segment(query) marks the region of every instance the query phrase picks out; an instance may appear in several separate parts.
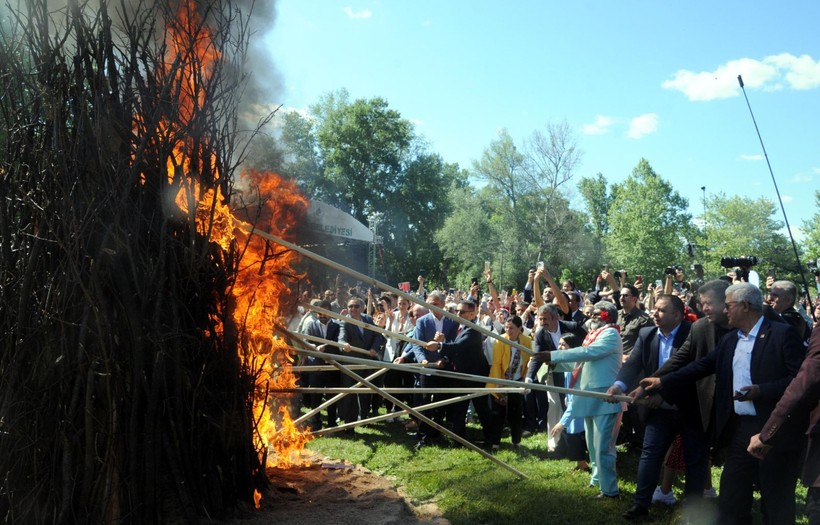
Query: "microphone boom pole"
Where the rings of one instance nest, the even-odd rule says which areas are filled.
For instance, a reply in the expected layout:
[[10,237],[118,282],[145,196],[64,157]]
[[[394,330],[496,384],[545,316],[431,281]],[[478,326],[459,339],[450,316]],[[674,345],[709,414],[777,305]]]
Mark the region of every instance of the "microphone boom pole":
[[792,246],[800,274],[808,300],[809,310],[808,314],[813,316],[814,309],[812,304],[810,290],[800,258],[799,253],[790,226],[776,180],[757,124],[752,109],[745,91],[745,87],[741,75],[738,75],[737,79],[745,99],[766,161],[781,209]]

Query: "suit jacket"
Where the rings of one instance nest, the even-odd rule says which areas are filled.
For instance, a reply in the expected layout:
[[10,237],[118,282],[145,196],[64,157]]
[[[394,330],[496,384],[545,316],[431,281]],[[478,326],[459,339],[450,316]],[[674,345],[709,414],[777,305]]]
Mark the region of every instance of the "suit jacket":
[[572,315],[572,319],[571,320],[579,325],[583,325],[583,324],[588,318],[580,308],[579,309],[575,311]]
[[[559,372],[567,372],[572,371],[576,364],[584,363],[574,387],[575,389],[605,392],[614,382],[621,366],[623,349],[619,332],[614,328],[608,328],[598,335],[594,341],[587,346],[552,352],[551,357],[552,362],[557,364],[555,370]],[[579,395],[574,395],[572,413],[573,417],[584,417],[621,412],[621,403],[609,403],[602,399]]]
[[[644,327],[639,330],[638,337],[632,351],[618,373],[617,380],[625,384],[628,392],[637,387],[640,379],[651,376],[659,369],[659,346],[658,327]],[[683,321],[680,325],[673,341],[670,357],[678,351],[689,336],[691,325],[688,321]]]
[[[421,341],[428,342],[433,340],[436,332],[435,319],[432,312],[423,316],[417,320],[413,334],[413,338]],[[424,359],[431,363],[439,360],[441,355],[436,351],[429,351],[413,343],[408,350],[415,355],[416,362],[421,363]],[[445,335],[445,341],[452,341],[456,338],[458,327],[458,323],[447,317],[444,317],[442,331]]]
[[[753,345],[751,361],[751,375],[752,383],[760,387],[760,397],[753,401],[759,428],[763,426],[788,385],[795,376],[801,364],[805,353],[804,348],[793,330],[783,323],[775,323],[764,319]],[[723,435],[734,414],[734,396],[732,363],[737,343],[738,330],[732,330],[723,337],[716,348],[706,356],[676,371],[662,377],[663,389],[673,391],[708,375],[715,374],[715,416],[714,435],[717,445],[726,444],[730,435]]]
[[[483,352],[482,336],[479,332],[471,328],[465,326],[452,342],[444,342],[438,352],[438,354],[449,362],[450,367],[455,371],[469,374],[484,375],[487,371],[487,361]],[[438,356],[434,359],[438,360]]]
[[[384,336],[379,333],[358,326],[345,320],[341,326],[339,337],[339,343],[347,343],[352,346],[367,350],[374,350],[378,354],[377,359],[382,360],[383,345],[385,341]],[[360,317],[362,321],[375,326],[371,316],[364,314]]]
[[797,424],[804,424],[809,413],[807,433],[809,437],[807,452],[803,467],[802,480],[805,485],[812,487],[820,487],[820,407],[817,402],[820,398],[820,330],[814,330],[809,343],[808,353],[795,378],[789,385],[761,430],[760,437],[761,441],[769,445],[780,446],[789,441],[791,433],[782,431],[793,421]]
[[[544,327],[540,327],[533,339],[533,348],[534,352],[553,351],[557,350],[552,338]],[[559,320],[558,322],[561,334],[568,333],[574,333],[583,340],[586,336],[586,332],[583,328],[581,324],[575,322]],[[526,376],[535,381],[541,380],[538,376],[544,363],[538,362],[530,359],[527,371]]]
[[[489,377],[505,379],[512,359],[512,346],[508,344],[496,340],[493,345],[493,361],[490,368]],[[530,359],[530,355],[520,350],[520,365],[522,373],[522,380],[526,375],[528,363]],[[519,338],[519,343],[524,346],[532,349],[532,339],[528,336],[521,334]],[[491,387],[496,386],[492,383],[487,383],[487,387]]]
[[[717,326],[706,318],[702,318],[693,323],[687,339],[681,347],[671,355],[669,360],[653,375],[662,376],[679,369],[707,355],[713,351],[721,337],[731,330]],[[704,430],[708,429],[712,414],[714,395],[715,375],[710,375],[697,381],[695,387],[698,403],[698,409],[701,419],[702,426]],[[679,396],[669,392],[662,392],[665,399],[672,403],[678,403]],[[679,392],[685,396],[691,394],[690,390],[684,389]],[[686,404],[687,408],[694,406],[691,404]]]

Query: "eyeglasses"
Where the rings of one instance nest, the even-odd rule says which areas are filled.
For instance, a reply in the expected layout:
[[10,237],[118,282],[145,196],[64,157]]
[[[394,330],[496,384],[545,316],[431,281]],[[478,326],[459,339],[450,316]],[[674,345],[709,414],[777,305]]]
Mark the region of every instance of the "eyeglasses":
[[460,314],[464,314],[471,313],[475,310],[463,310],[460,309],[456,310],[456,313]]
[[358,304],[351,304],[346,306],[348,307],[346,308],[351,309],[357,309],[362,308],[362,306]]

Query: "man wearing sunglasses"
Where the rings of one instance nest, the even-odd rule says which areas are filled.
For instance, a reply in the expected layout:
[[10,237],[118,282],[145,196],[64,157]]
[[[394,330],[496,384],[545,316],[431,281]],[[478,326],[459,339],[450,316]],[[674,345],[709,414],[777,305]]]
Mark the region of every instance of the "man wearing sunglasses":
[[[339,341],[345,345],[341,350],[346,353],[350,353],[352,347],[369,350],[371,360],[381,360],[385,338],[381,334],[345,320],[340,328]],[[371,394],[360,394],[355,396],[349,394],[340,400],[340,415],[345,423],[355,422],[358,415],[363,419],[369,417],[369,410],[371,399]],[[351,297],[347,302],[347,309],[348,315],[351,319],[375,326],[372,317],[363,313],[364,303],[360,297]],[[341,382],[342,387],[353,386],[355,380],[342,373]],[[347,433],[352,434],[352,428]]]

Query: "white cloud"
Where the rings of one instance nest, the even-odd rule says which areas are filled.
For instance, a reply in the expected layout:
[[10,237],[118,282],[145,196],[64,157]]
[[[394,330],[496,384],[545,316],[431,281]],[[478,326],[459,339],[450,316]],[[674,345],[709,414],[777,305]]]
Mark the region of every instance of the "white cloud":
[[[792,182],[801,183],[808,183],[813,181],[813,176],[808,174],[802,173],[800,173],[795,175],[792,179]],[[815,173],[819,173],[817,171],[816,167],[815,169]]]
[[667,80],[662,83],[662,88],[676,90],[685,94],[690,101],[704,101],[734,97],[740,95],[740,87],[736,77],[741,74],[746,88],[767,91],[778,91],[786,86],[798,90],[814,89],[820,87],[820,62],[807,55],[795,56],[787,53],[771,55],[760,60],[749,58],[743,58],[729,61],[712,71],[695,72],[683,69],[677,71],[671,80]]
[[356,11],[353,7],[347,6],[342,9],[347,16],[347,17],[353,19],[368,19],[372,17],[372,12],[368,9],[364,9]]
[[587,135],[599,135],[608,133],[610,128],[616,121],[614,118],[603,115],[598,115],[594,123],[590,124],[586,124],[582,126],[582,132]]
[[781,195],[781,199],[783,203],[789,203],[793,201],[794,200],[793,196],[787,195]]
[[647,113],[631,119],[629,129],[627,133],[627,137],[636,139],[658,131],[659,118],[656,113]]
[[764,160],[764,156],[761,154],[741,154],[739,159],[746,161],[760,161]]

